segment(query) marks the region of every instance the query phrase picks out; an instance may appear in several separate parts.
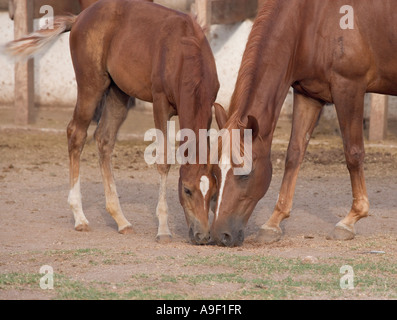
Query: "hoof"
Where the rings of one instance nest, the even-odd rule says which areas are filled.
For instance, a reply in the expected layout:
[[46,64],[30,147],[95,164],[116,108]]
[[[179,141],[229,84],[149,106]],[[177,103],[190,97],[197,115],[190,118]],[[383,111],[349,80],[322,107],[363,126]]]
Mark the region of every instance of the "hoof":
[[75,225],[75,230],[81,232],[88,232],[90,229],[88,224],[80,224],[76,226]]
[[355,235],[355,233],[354,228],[351,228],[343,224],[339,223],[335,226],[335,227],[333,231],[327,238],[329,240],[350,240],[354,239]]
[[128,234],[132,234],[134,233],[134,229],[133,229],[132,225],[127,225],[127,226],[121,229],[119,229],[118,233],[119,231],[119,233],[124,235]]
[[273,228],[265,226],[260,229],[256,238],[256,241],[260,243],[264,243],[268,244],[279,241],[280,240],[282,236],[282,232],[280,228]]
[[168,234],[160,234],[162,235],[157,235],[155,239],[156,241],[157,242],[161,244],[166,244],[172,242],[172,236]]

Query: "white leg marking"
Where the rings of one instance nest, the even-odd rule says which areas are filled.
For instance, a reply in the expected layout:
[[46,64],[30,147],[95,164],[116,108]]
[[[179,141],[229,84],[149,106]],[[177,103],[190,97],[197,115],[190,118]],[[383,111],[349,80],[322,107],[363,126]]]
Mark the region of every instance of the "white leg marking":
[[83,212],[82,205],[82,198],[80,188],[80,176],[77,181],[69,193],[68,202],[73,211],[75,222],[75,227],[76,227],[83,224],[88,225],[88,221],[85,216]]
[[225,183],[227,175],[227,174],[230,170],[232,168],[230,158],[231,157],[227,154],[223,154],[219,162],[219,167],[221,170],[221,184],[218,199],[218,204],[215,215],[215,220],[218,218],[220,207],[222,200]]
[[171,233],[168,226],[168,207],[166,197],[166,185],[167,175],[161,175],[160,180],[159,200],[156,209],[156,216],[158,217],[159,223],[158,232],[158,236],[163,235],[171,235]]
[[207,176],[203,175],[200,180],[200,189],[203,196],[204,202],[204,210],[206,207],[205,202],[206,204],[205,198],[207,193],[209,189],[209,178]]

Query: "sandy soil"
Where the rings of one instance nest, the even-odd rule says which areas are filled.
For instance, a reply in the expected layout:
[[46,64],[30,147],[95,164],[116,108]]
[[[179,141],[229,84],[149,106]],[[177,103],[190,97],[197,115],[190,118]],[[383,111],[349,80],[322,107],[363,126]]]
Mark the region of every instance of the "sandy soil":
[[[360,247],[375,239],[379,245],[373,250],[385,250],[397,259],[397,140],[396,123],[391,123],[392,129],[387,141],[366,145],[367,156],[365,166],[369,198],[371,203],[370,216],[356,224],[357,238],[351,241],[343,242],[326,240],[327,235],[333,227],[349,210],[351,202],[350,180],[345,166],[341,142],[334,123],[320,123],[313,138],[299,176],[292,215],[282,226],[285,234],[280,242],[270,245],[258,245],[254,240],[257,231],[270,215],[276,200],[281,181],[290,125],[288,120],[280,121],[276,132],[273,152],[274,176],[268,193],[258,204],[246,227],[246,241],[242,247],[229,249],[213,246],[194,246],[189,243],[185,219],[177,196],[178,167],[174,166],[169,174],[168,191],[169,219],[174,241],[165,245],[155,243],[157,224],[154,214],[157,200],[158,176],[156,168],[145,163],[143,157],[145,146],[141,137],[145,129],[152,126],[151,115],[135,111],[131,112],[121,131],[114,155],[114,172],[122,207],[127,218],[133,225],[135,233],[125,236],[118,234],[116,225],[105,209],[104,193],[97,161],[96,147],[92,140],[87,144],[82,157],[82,182],[83,206],[92,230],[84,233],[73,231],[74,220],[67,203],[68,187],[68,159],[65,129],[71,115],[71,110],[40,109],[36,114],[34,124],[25,129],[10,125],[11,108],[2,108],[0,112],[1,123],[0,144],[0,273],[21,272],[37,272],[41,265],[50,264],[61,273],[79,279],[119,282],[135,273],[149,269],[153,272],[178,273],[178,258],[174,265],[157,258],[166,255],[179,257],[182,261],[185,256],[215,254],[223,252],[238,254],[244,253],[290,257],[343,255],[350,246]],[[74,250],[83,248],[93,248],[113,251],[116,262],[109,266],[103,265],[96,267],[87,263],[73,264],[53,256],[47,256],[42,252]],[[52,297],[51,293],[26,290],[0,290],[0,299],[47,299]],[[128,251],[134,253],[135,258],[148,262],[138,264],[117,253]],[[223,292],[226,288],[213,288],[212,295]],[[200,270],[192,268],[191,272],[200,274]]]

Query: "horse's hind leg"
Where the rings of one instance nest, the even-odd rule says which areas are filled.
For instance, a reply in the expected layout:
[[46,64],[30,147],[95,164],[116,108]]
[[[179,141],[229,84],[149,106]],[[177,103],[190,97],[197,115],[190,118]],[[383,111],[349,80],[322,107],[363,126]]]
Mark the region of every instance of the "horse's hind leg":
[[118,130],[125,119],[128,112],[127,105],[129,97],[114,85],[112,85],[106,98],[106,103],[96,131],[95,136],[97,143],[99,155],[99,160],[103,181],[106,199],[106,208],[118,225],[118,231],[123,234],[132,232],[132,226],[126,219],[123,214],[120,204],[112,172],[111,161],[111,157],[114,147]]
[[305,96],[294,91],[294,98],[293,117],[292,130],[287,155],[284,174],[278,200],[275,207],[272,215],[266,223],[261,228],[257,237],[257,241],[268,243],[278,241],[282,235],[282,231],[280,227],[281,221],[289,217],[292,205],[298,173],[302,162],[311,136],[321,112],[323,103]]
[[91,79],[89,87],[83,80],[78,87],[78,92],[77,103],[71,120],[67,128],[68,146],[70,165],[70,190],[68,200],[68,202],[72,209],[75,221],[75,229],[78,231],[88,231],[88,221],[83,212],[80,185],[80,157],[86,140],[88,127],[93,117],[96,108],[100,102],[109,84],[109,80],[107,77],[96,80]]
[[363,107],[365,90],[358,88],[356,84],[348,83],[338,82],[337,93],[333,93],[335,105],[342,134],[346,161],[350,175],[353,195],[353,203],[349,214],[337,224],[331,237],[335,239],[344,240],[354,239],[355,234],[354,224],[361,218],[368,216],[369,204],[366,188],[363,165],[365,153],[364,149],[363,126]]

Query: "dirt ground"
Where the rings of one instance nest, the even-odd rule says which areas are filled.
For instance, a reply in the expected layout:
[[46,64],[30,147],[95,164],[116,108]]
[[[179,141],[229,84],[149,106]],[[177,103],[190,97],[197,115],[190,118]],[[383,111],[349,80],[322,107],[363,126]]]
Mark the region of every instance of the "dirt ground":
[[[75,281],[118,284],[135,279],[138,288],[149,274],[176,276],[182,272],[201,276],[205,270],[185,264],[194,257],[202,258],[224,254],[233,255],[265,256],[290,259],[341,257],[355,258],[366,252],[381,251],[387,255],[392,264],[397,262],[397,123],[391,121],[388,140],[377,143],[366,142],[366,155],[365,169],[368,192],[371,205],[370,216],[357,223],[355,239],[347,242],[325,240],[333,227],[349,210],[351,202],[350,180],[344,161],[341,140],[335,123],[322,121],[316,130],[299,175],[292,214],[282,225],[284,236],[280,242],[269,245],[256,244],[255,239],[256,232],[272,213],[280,186],[291,121],[280,120],[276,131],[272,154],[274,169],[273,179],[269,191],[258,204],[246,227],[246,239],[242,247],[228,248],[213,246],[194,246],[189,243],[185,218],[177,196],[178,166],[174,166],[169,174],[168,189],[169,223],[174,238],[170,244],[159,244],[155,242],[157,227],[155,211],[159,178],[155,167],[146,165],[143,156],[145,145],[142,138],[145,130],[154,126],[151,114],[132,110],[120,133],[114,154],[114,171],[122,208],[127,218],[133,226],[136,233],[124,236],[117,233],[117,226],[105,209],[105,201],[95,144],[90,137],[82,156],[82,183],[83,207],[92,229],[88,232],[75,232],[72,213],[67,203],[68,189],[68,159],[65,129],[73,110],[42,108],[36,111],[33,124],[26,128],[17,127],[12,124],[12,109],[4,106],[0,111],[0,275],[37,274],[42,265],[51,265],[55,272]],[[19,285],[0,280],[0,299],[43,299],[62,298],[53,291],[41,290],[31,285]],[[196,295],[185,294],[187,298],[227,298],[236,288],[237,283],[224,283],[218,286],[201,283],[195,287]],[[187,288],[174,288],[183,298]],[[178,286],[171,281],[161,285]],[[306,298],[306,293],[292,298]],[[369,255],[367,259],[377,259],[375,255]],[[349,298],[360,298],[352,293]],[[93,125],[89,130],[92,137]]]

